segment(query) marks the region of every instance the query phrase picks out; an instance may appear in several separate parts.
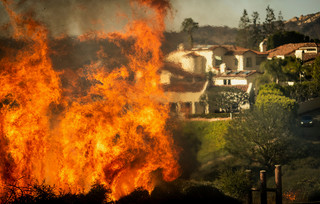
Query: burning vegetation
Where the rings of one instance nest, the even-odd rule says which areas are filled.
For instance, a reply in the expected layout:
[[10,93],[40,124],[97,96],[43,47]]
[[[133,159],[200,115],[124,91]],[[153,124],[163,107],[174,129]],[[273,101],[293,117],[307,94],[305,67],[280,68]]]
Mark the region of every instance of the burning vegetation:
[[[131,7],[145,11],[145,15],[140,19],[138,14],[126,27],[126,32],[115,32],[111,33],[95,32],[95,35],[83,35],[78,38],[84,41],[94,38],[103,38],[108,39],[119,47],[127,62],[111,69],[102,59],[104,55],[102,48],[99,53],[100,59],[76,70],[54,70],[50,56],[52,52],[48,45],[48,31],[45,26],[33,19],[32,14],[23,14],[14,12],[15,4],[10,1],[1,0],[8,14],[13,31],[12,37],[23,44],[21,49],[6,48],[0,62],[0,191],[2,197],[8,195],[7,187],[13,185],[21,189],[34,183],[44,182],[66,192],[77,193],[87,192],[94,183],[102,184],[111,189],[113,199],[118,199],[140,187],[152,191],[160,174],[165,181],[172,181],[180,175],[177,159],[177,152],[170,134],[164,127],[168,118],[168,106],[159,84],[158,68],[162,65],[162,55],[160,49],[165,16],[170,6],[168,0],[130,0]],[[79,85],[79,79],[83,79],[87,84],[84,88]],[[130,41],[130,47],[121,47],[124,41]]]

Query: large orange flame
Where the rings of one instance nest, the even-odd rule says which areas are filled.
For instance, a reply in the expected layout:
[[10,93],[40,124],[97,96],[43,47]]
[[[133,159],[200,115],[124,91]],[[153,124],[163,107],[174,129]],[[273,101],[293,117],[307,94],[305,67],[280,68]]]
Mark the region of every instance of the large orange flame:
[[[114,33],[98,36],[107,37],[115,42],[120,40],[133,39],[133,45],[131,49],[125,52],[129,60],[128,64],[110,71],[100,63],[94,62],[89,66],[83,68],[85,75],[92,83],[89,92],[81,97],[71,97],[62,90],[59,75],[52,67],[48,52],[46,29],[31,18],[22,18],[12,11],[8,2],[3,0],[4,5],[14,25],[15,37],[24,40],[27,44],[23,49],[13,55],[7,50],[8,55],[0,60],[0,105],[0,156],[1,192],[5,193],[5,186],[13,183],[18,186],[28,185],[36,181],[43,181],[58,188],[75,193],[87,191],[93,183],[98,182],[111,187],[113,198],[117,199],[131,192],[138,187],[142,187],[150,191],[154,188],[155,182],[152,175],[157,171],[161,171],[165,181],[171,181],[178,177],[177,153],[173,145],[173,141],[164,127],[168,116],[168,106],[163,102],[163,96],[159,83],[158,69],[161,65],[161,40],[164,27],[164,17],[170,5],[167,0],[139,0],[131,1],[133,7],[139,5],[143,8],[151,10],[151,17],[133,21],[129,24],[125,33]],[[53,107],[63,107],[54,113]]]

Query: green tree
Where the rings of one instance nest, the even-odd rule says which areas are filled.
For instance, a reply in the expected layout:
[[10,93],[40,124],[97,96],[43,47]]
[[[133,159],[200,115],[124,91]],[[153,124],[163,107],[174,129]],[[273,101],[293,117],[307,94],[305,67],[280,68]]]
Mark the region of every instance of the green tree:
[[274,33],[275,33],[276,29],[275,22],[276,18],[274,12],[274,10],[268,5],[266,9],[266,16],[265,20],[263,24],[263,30],[265,37],[267,37]]
[[247,93],[246,92],[234,87],[211,87],[201,98],[201,102],[209,104],[209,112],[214,112],[217,110],[222,109],[223,111],[230,112],[236,111],[241,109],[241,106],[249,102],[249,97]]
[[292,43],[309,42],[310,40],[310,38],[309,37],[294,31],[279,31],[275,33],[274,33],[268,37],[267,42],[267,49],[273,49],[277,47],[285,44]]
[[249,46],[249,35],[250,21],[249,16],[246,9],[244,9],[242,17],[240,18],[239,25],[239,29],[237,35],[237,44],[238,46],[247,47]]
[[284,73],[282,71],[283,60],[279,58],[273,58],[275,59],[265,61],[260,65],[262,69],[263,71],[264,69],[264,77],[268,77],[268,78],[270,82],[274,82],[278,84],[281,79],[282,81],[285,77]]
[[316,58],[312,66],[312,70],[311,74],[312,78],[319,86],[320,88],[320,56],[316,57]]
[[298,81],[299,79],[300,83],[302,79],[303,67],[302,60],[293,56],[290,56],[285,58],[282,67],[282,71],[286,76],[286,78],[287,80]]
[[283,12],[279,11],[278,18],[276,24],[276,30],[280,32],[283,32],[284,30],[284,26],[285,26],[283,18],[282,13]]
[[252,23],[250,27],[250,36],[249,45],[251,49],[258,49],[259,43],[262,41],[263,37],[261,34],[261,27],[260,22],[259,13],[255,11],[252,15]]
[[283,92],[283,88],[280,85],[276,84],[268,84],[261,86],[255,102],[255,106],[260,109],[267,109],[275,105],[292,112],[293,114],[297,107],[296,101],[295,100],[285,96]]
[[286,164],[292,156],[293,149],[292,149],[290,144],[294,142],[293,134],[290,125],[294,124],[293,119],[292,112],[289,111],[274,103],[267,108],[259,108],[255,106],[254,108],[240,115],[239,118],[232,120],[228,132],[226,135],[226,147],[229,152],[237,158],[241,159],[248,162],[248,164],[258,164],[264,167],[270,168],[277,164]]
[[195,29],[199,28],[199,26],[197,22],[194,22],[192,18],[186,18],[182,23],[181,29],[183,30],[181,31],[187,32],[189,40],[189,42],[190,50],[193,46],[193,38],[192,34]]

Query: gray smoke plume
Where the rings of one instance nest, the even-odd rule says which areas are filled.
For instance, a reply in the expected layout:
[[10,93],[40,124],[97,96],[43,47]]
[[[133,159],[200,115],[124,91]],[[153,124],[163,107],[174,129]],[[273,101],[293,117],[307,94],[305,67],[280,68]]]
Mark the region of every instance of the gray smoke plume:
[[[106,32],[121,30],[131,16],[130,4],[129,0],[96,0],[92,1],[84,0],[30,0],[26,1],[22,0],[18,4],[14,4],[13,10],[19,14],[22,14],[26,12],[32,12],[35,19],[45,24],[48,28],[52,36],[58,36],[63,34],[68,35],[78,35],[95,30],[102,30]],[[0,24],[8,23],[9,19],[7,14],[4,9],[2,4],[0,4]]]

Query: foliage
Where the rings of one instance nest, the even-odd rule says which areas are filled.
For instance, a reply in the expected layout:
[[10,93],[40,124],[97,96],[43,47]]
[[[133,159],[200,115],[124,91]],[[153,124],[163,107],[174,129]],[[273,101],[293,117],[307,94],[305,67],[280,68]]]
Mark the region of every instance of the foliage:
[[192,32],[199,27],[197,22],[194,22],[192,18],[187,18],[182,22],[181,29],[182,27],[182,31],[187,32],[189,37],[189,43],[190,43],[189,45],[191,49],[193,46],[193,39]]
[[225,141],[224,137],[227,132],[229,124],[229,121],[217,121],[213,122],[197,121],[192,121],[190,122],[186,122],[183,127],[184,135],[188,135],[189,139],[192,137],[196,138],[200,143],[199,149],[196,153],[198,162],[204,164],[211,160],[216,158],[225,152],[224,150],[225,146]]
[[277,86],[274,84],[266,84],[268,85],[263,85],[260,89],[258,95],[256,99],[255,106],[260,109],[267,108],[274,106],[279,106],[287,110],[291,111],[296,109],[297,107],[296,101],[285,96],[284,95],[279,85]]
[[249,32],[250,20],[246,9],[244,9],[242,17],[240,18],[239,25],[239,29],[237,35],[237,45],[239,46],[246,47],[248,46],[249,36]]
[[282,59],[278,58],[275,58],[275,59],[264,61],[260,66],[264,72],[264,76],[266,76],[268,77],[270,82],[274,82],[279,83],[280,80],[284,82],[285,76],[281,69],[282,63]]
[[261,29],[260,22],[259,13],[255,11],[252,15],[252,25],[250,27],[249,34],[250,40],[248,46],[249,48],[253,49],[257,49],[258,47],[258,46],[263,39],[263,36],[261,34]]
[[311,72],[312,78],[320,88],[320,56],[319,56],[317,57],[316,58],[312,66],[312,70]]
[[274,33],[276,30],[275,22],[276,18],[274,12],[274,10],[268,5],[266,9],[266,17],[264,22],[263,23],[263,32],[266,37]]
[[6,187],[9,193],[4,197],[1,198],[0,202],[3,203],[25,204],[46,203],[63,203],[68,204],[77,203],[81,204],[88,203],[99,204],[103,203],[108,200],[111,192],[109,188],[108,190],[104,185],[96,184],[92,185],[90,191],[86,194],[75,194],[60,192],[53,186],[42,184],[34,184],[34,185],[26,187],[21,188],[13,185],[10,185]]
[[246,9],[245,8],[239,22],[239,28],[236,41],[236,45],[240,46],[253,49],[257,49],[261,41],[267,37],[279,31],[283,31],[284,27],[283,17],[280,10],[279,15],[277,21],[273,9],[267,6],[266,11],[266,15],[265,20],[261,26],[260,22],[259,13],[255,11],[251,14],[252,19],[250,19]]
[[249,190],[251,186],[251,182],[250,180],[246,175],[245,171],[243,170],[236,170],[226,169],[228,170],[223,170],[220,174],[218,179],[214,182],[216,186],[220,189],[227,195],[234,197],[238,199],[243,199],[248,192],[248,188]]
[[[319,167],[318,168],[314,168],[309,166],[301,166],[298,168],[294,169],[293,170],[291,166],[284,166],[283,171],[284,176],[283,177],[283,187],[284,187],[283,191],[286,192],[292,192],[295,196],[295,201],[318,201],[320,197],[320,183],[319,178],[320,174]],[[310,163],[310,160],[306,159],[309,161]]]
[[299,59],[295,57],[291,56],[287,57],[283,58],[285,59],[277,58],[273,58],[272,60],[268,60],[260,64],[261,69],[264,70],[264,76],[267,76],[269,82],[276,82],[276,83],[288,81],[300,82],[306,78],[311,74],[311,67],[307,65],[303,65],[302,61]]
[[243,105],[249,102],[249,97],[247,93],[237,88],[233,87],[212,87],[202,96],[201,97],[201,101],[205,103],[209,104],[209,112],[214,112],[217,110],[221,109],[226,112],[232,112],[236,110],[240,110],[242,104]]
[[208,114],[194,114],[189,117],[191,118],[228,118],[230,117],[230,113],[210,113]]
[[276,48],[277,47],[285,44],[292,43],[296,43],[309,42],[311,41],[309,37],[295,31],[280,31],[282,32],[277,32],[269,36],[267,40],[267,50]]
[[256,107],[240,115],[240,117],[232,120],[225,138],[226,140],[226,147],[231,154],[252,164],[256,163],[262,166],[269,168],[279,163],[284,164],[289,161],[292,150],[290,145],[293,141],[293,133],[290,125],[294,124],[294,120],[291,112],[283,108],[277,104],[270,104],[268,108],[260,108]]
[[306,101],[313,98],[318,97],[320,96],[320,88],[319,84],[315,81],[304,81],[300,83],[296,83],[292,86],[284,86],[284,94],[289,97],[296,100],[298,103]]

